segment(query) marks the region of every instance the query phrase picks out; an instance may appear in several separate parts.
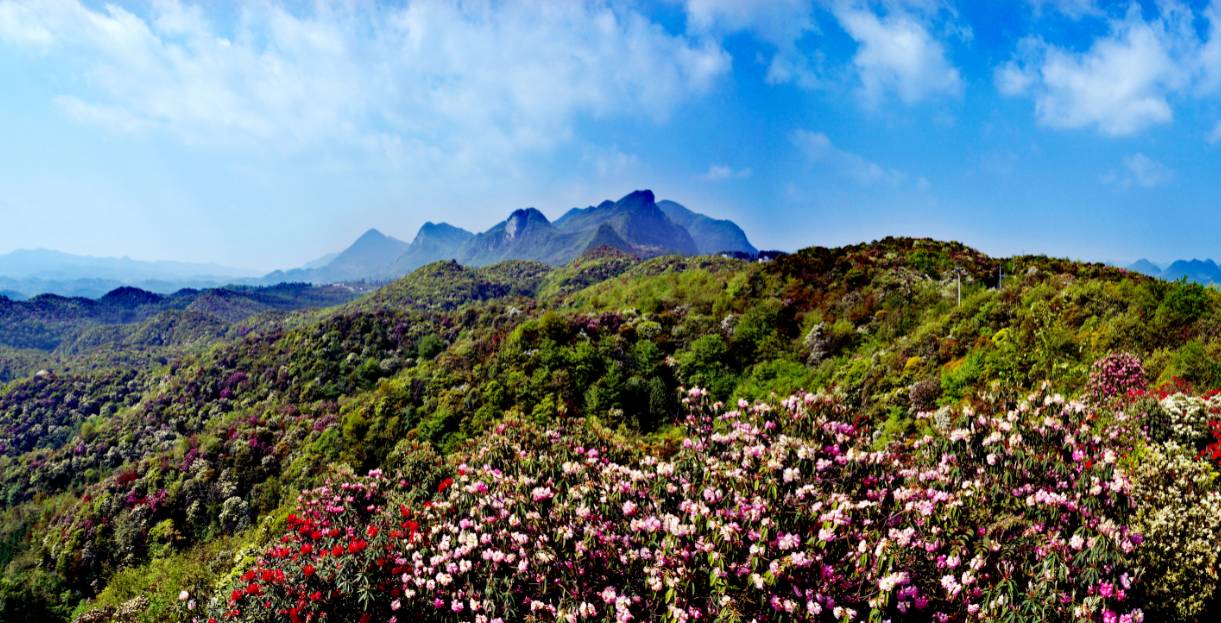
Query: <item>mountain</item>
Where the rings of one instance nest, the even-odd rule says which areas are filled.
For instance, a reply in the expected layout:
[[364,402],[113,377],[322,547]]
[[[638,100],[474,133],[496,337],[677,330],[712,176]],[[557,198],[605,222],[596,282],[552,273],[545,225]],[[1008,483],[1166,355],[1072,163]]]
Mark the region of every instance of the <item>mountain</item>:
[[286,271],[276,271],[262,278],[263,283],[292,282],[327,283],[385,279],[392,275],[391,268],[395,262],[410,247],[407,243],[384,234],[376,229],[369,229],[354,242],[328,262],[315,268],[302,268]]
[[473,237],[462,246],[458,255],[460,262],[467,265],[480,266],[511,259],[535,260],[550,264],[563,263],[580,252],[583,237],[580,232],[567,233],[558,229],[538,210],[533,208],[515,210],[508,218],[490,229]]
[[1126,267],[1129,270],[1142,274],[1155,277],[1159,276],[1163,273],[1163,269],[1149,260],[1143,258]]
[[734,252],[755,255],[758,251],[749,241],[744,231],[732,221],[712,218],[695,212],[673,201],[663,200],[656,204],[670,220],[686,229],[695,241],[699,254],[711,254],[725,252]]
[[446,223],[425,222],[410,244],[371,228],[340,252],[325,255],[294,269],[275,271],[258,278],[240,270],[217,265],[174,262],[148,262],[122,258],[96,258],[43,250],[21,250],[0,256],[0,293],[14,301],[48,293],[69,297],[96,299],[123,286],[147,292],[169,294],[184,289],[216,289],[228,284],[269,285],[280,283],[303,283],[386,282],[442,259],[478,267],[506,260],[532,260],[558,267],[595,248],[611,248],[638,257],[731,253],[751,259],[759,254],[740,227],[731,221],[711,218],[668,200],[657,201],[652,190],[636,190],[615,201],[605,201],[595,206],[572,209],[553,222],[535,208],[516,209],[503,221],[478,234]]
[[333,253],[328,253],[322,256],[304,264],[301,268],[309,269],[320,268],[332,262],[340,254],[337,252],[331,252]]
[[457,255],[463,264],[478,266],[509,259],[534,260],[557,266],[567,263],[587,251],[605,246],[645,258],[663,255],[695,255],[701,252],[691,234],[662,211],[650,190],[633,191],[616,202],[605,201],[598,205],[585,208],[573,208],[552,224],[538,209],[530,208],[515,211],[506,220],[465,243]]
[[731,221],[713,219],[671,201],[657,201],[652,190],[637,190],[616,201],[604,201],[596,206],[571,209],[553,223],[536,207],[515,210],[503,221],[478,234],[446,223],[425,222],[409,245],[372,229],[347,249],[325,262],[323,258],[299,269],[274,272],[262,278],[259,283],[297,282],[326,283],[349,281],[383,281],[401,277],[421,267],[441,260],[454,260],[466,266],[483,266],[506,260],[532,260],[555,266],[563,265],[591,249],[611,248],[642,258],[673,254],[686,256],[730,252],[754,259],[758,252],[741,229]]
[[251,276],[250,272],[220,265],[167,261],[144,261],[127,258],[84,256],[43,249],[29,250],[21,249],[0,256],[0,276],[16,279],[36,279],[66,281],[80,279],[94,279],[128,281],[137,281],[203,279],[233,279]]
[[216,287],[251,277],[251,272],[220,265],[165,261],[145,261],[128,258],[98,257],[70,254],[57,251],[39,249],[35,250],[17,250],[0,256],[0,291],[11,293],[10,299],[27,298],[46,293],[58,294],[63,296],[97,298],[114,289],[124,286],[133,286],[147,291],[168,293],[185,288]]
[[385,235],[376,229],[370,229],[323,268],[332,275],[332,280],[356,280],[383,271],[407,250],[408,246],[405,242]]
[[1205,259],[1177,260],[1171,263],[1164,269],[1146,259],[1142,259],[1126,267],[1131,271],[1171,281],[1182,279],[1201,284],[1208,284],[1221,283],[1221,266],[1211,259]]
[[667,216],[658,205],[651,190],[637,190],[615,202],[605,201],[597,206],[592,206],[582,209],[574,208],[557,220],[555,226],[558,230],[571,233],[596,231],[606,224],[630,247],[625,249],[643,257],[671,254],[694,255],[701,252],[690,232]]
[[395,261],[391,272],[396,275],[405,275],[422,266],[441,260],[456,259],[463,244],[474,237],[474,233],[445,223],[426,222],[420,229],[407,249]]
[[96,331],[102,329],[112,336],[124,333],[119,327],[149,322],[167,313],[189,312],[188,322],[202,322],[224,328],[256,314],[271,311],[289,311],[330,306],[346,302],[358,296],[361,292],[341,286],[313,286],[297,283],[263,287],[236,286],[200,290],[186,289],[168,295],[151,292],[132,287],[120,287],[98,298],[66,297],[54,294],[42,294],[24,301],[0,298],[0,349],[9,348],[54,351],[66,345],[76,344],[73,351],[80,352],[80,336],[91,335],[86,341],[94,346],[103,345]]
[[1221,283],[1221,268],[1211,259],[1202,260],[1194,259],[1190,260],[1178,260],[1171,263],[1163,272],[1161,277],[1168,280],[1177,280],[1183,278],[1193,282],[1206,284]]

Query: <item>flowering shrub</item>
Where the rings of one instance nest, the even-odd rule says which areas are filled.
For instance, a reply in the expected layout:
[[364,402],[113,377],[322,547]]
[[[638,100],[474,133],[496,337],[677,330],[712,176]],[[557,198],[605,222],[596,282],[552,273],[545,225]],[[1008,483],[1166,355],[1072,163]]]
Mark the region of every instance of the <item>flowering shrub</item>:
[[1221,539],[1221,493],[1218,489],[1217,472],[1209,462],[1199,460],[1193,450],[1170,441],[1164,444],[1151,444],[1136,463],[1132,475],[1132,496],[1139,501],[1133,527],[1144,535],[1145,543],[1137,550],[1136,560],[1144,577],[1143,590],[1147,597],[1144,601],[1158,620],[1196,620],[1218,587],[1218,556],[1216,545]]
[[382,534],[379,514],[385,506],[384,479],[379,471],[374,471],[366,478],[336,484],[332,482],[303,494],[299,499],[299,510],[286,518],[287,532],[237,579],[238,583],[223,600],[224,616],[230,618],[246,615],[244,620],[289,620],[295,622],[313,620],[324,613],[346,613],[359,616],[391,589],[394,570],[385,557],[389,539],[413,538],[417,531],[405,506],[403,523]]
[[1195,396],[1184,393],[1173,393],[1161,398],[1155,408],[1150,409],[1145,415],[1145,424],[1149,438],[1155,442],[1173,442],[1183,447],[1197,451],[1203,448],[1210,435],[1210,422],[1216,419],[1221,411],[1221,395],[1211,393],[1204,396]]
[[[1125,524],[1131,512],[1130,488],[1110,444],[1121,436],[1097,434],[1081,405],[1041,392],[1015,408],[988,414],[941,411],[921,439],[873,450],[871,436],[836,396],[802,394],[775,407],[742,403],[731,411],[709,403],[702,390],[689,392],[686,441],[666,458],[636,451],[589,424],[575,422],[547,431],[519,421],[505,422],[472,449],[440,485],[405,479],[389,490],[381,472],[304,494],[285,535],[213,602],[213,618],[242,620],[503,621],[724,621],[918,619],[936,620],[1056,619],[1139,621],[1143,616],[1130,600],[1134,573],[1126,561],[1142,539]],[[408,506],[409,482],[436,494],[428,503]]]
[[1124,397],[1137,393],[1142,393],[1147,390],[1148,384],[1145,372],[1139,358],[1129,353],[1121,352],[1112,354],[1095,362],[1091,367],[1090,374],[1084,394],[1096,404],[1100,404],[1117,397]]

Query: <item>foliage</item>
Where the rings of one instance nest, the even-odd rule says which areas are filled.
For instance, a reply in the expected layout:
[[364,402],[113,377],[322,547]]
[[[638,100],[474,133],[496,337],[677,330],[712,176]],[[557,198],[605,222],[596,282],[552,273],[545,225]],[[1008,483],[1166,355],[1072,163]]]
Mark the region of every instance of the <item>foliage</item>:
[[[191,294],[190,303],[166,303],[122,292],[102,307],[137,309],[126,316],[80,322],[88,302],[32,300],[5,326],[55,351],[5,348],[0,365],[13,380],[0,387],[0,601],[54,620],[91,609],[115,616],[125,608],[144,620],[187,620],[187,609],[168,587],[178,581],[202,609],[218,581],[227,584],[248,570],[301,492],[366,481],[349,475],[379,469],[389,476],[377,488],[391,506],[405,499],[428,539],[412,545],[424,556],[440,555],[432,530],[461,521],[478,500],[456,487],[437,495],[435,487],[446,476],[460,482],[490,465],[518,478],[552,478],[555,486],[484,482],[524,523],[534,503],[533,486],[551,486],[554,503],[579,507],[567,482],[622,496],[603,481],[603,464],[633,473],[672,463],[678,478],[728,480],[728,455],[747,448],[714,445],[682,448],[682,439],[704,440],[700,427],[676,426],[685,414],[679,387],[706,386],[712,400],[760,399],[773,406],[757,413],[754,406],[712,425],[754,422],[750,447],[775,454],[804,443],[823,452],[829,432],[808,428],[809,418],[823,417],[852,427],[835,443],[854,460],[879,455],[892,463],[838,465],[814,497],[825,505],[853,499],[851,534],[876,547],[882,513],[896,509],[895,486],[934,498],[934,515],[912,522],[908,508],[884,517],[938,539],[938,551],[967,548],[953,581],[963,586],[963,561],[981,555],[988,577],[975,582],[1005,592],[1006,608],[960,588],[960,601],[948,599],[935,556],[887,558],[910,584],[896,585],[883,605],[877,585],[884,566],[869,555],[862,575],[794,580],[781,567],[726,575],[716,594],[732,599],[733,608],[702,602],[695,589],[711,591],[714,563],[702,555],[653,569],[631,556],[593,566],[641,599],[627,607],[638,619],[679,615],[668,606],[761,620],[787,617],[771,609],[770,592],[754,587],[751,572],[763,577],[766,590],[814,589],[864,618],[876,607],[898,619],[898,590],[914,586],[949,617],[1072,617],[1058,599],[1100,616],[1146,606],[1156,591],[1160,617],[1212,615],[1211,595],[1194,602],[1185,595],[1210,590],[1207,567],[1184,569],[1174,579],[1152,549],[1125,551],[1122,538],[1064,553],[1051,536],[1098,535],[1104,513],[1131,533],[1135,521],[1154,533],[1159,521],[1146,503],[1126,490],[1098,486],[1136,477],[1142,457],[1178,443],[1181,457],[1208,450],[1216,397],[1194,395],[1220,382],[1216,328],[1221,293],[1096,265],[1030,256],[997,260],[955,243],[893,238],[835,249],[813,248],[758,264],[718,257],[639,259],[598,251],[557,269],[530,262],[509,262],[473,270],[451,263],[432,264],[357,301],[321,310],[283,311],[337,302],[311,287]],[[823,556],[835,569],[852,569],[847,551],[808,543],[824,526],[793,500],[781,473],[748,471],[744,482],[722,482],[721,489],[779,512],[769,518],[799,535],[807,556]],[[686,502],[718,508],[690,491],[665,492],[660,476],[641,480],[637,508],[686,518],[671,505]],[[653,535],[682,550],[701,533],[725,564],[762,563],[701,524],[691,535]],[[574,528],[600,524],[639,551],[662,544],[642,538],[609,506],[592,523],[561,515]],[[998,482],[1079,498],[1072,508],[1027,507]],[[603,459],[589,473],[566,475],[551,453],[576,463],[575,447],[598,448]],[[673,601],[659,603],[645,579],[662,572],[695,584],[675,583]],[[574,560],[576,541],[559,541],[552,524],[532,523],[535,535],[546,535],[559,560]],[[471,573],[486,573],[509,593],[534,591],[528,573],[513,579],[490,572],[482,560]],[[782,397],[806,389],[820,398],[792,422]],[[989,551],[992,547],[1057,579],[1037,582],[1034,568],[1004,570]],[[569,569],[542,567],[576,592],[590,588]],[[823,477],[796,458],[800,482]],[[538,593],[540,601],[560,608],[557,587]],[[615,604],[593,598],[598,616],[613,616]],[[1184,499],[1209,499],[1211,488],[1183,491]],[[1140,378],[1168,383],[1141,391]]]
[[1148,384],[1145,372],[1140,360],[1130,353],[1113,353],[1092,364],[1088,383],[1084,393],[1096,403],[1100,404],[1112,399],[1147,390]]
[[[899,442],[880,451],[870,450],[868,431],[850,423],[852,410],[836,396],[805,394],[776,405],[743,403],[727,412],[696,388],[688,394],[687,437],[673,456],[644,455],[582,422],[544,430],[526,422],[507,421],[462,455],[453,475],[436,484],[371,472],[368,477],[328,484],[303,496],[283,535],[212,601],[216,617],[245,621],[326,619],[365,613],[372,620],[777,620],[900,618],[996,620],[1039,613],[1030,619],[1141,620],[1129,597],[1134,577],[1128,558],[1142,539],[1125,525],[1130,511],[1129,486],[1107,441],[1091,436],[1086,409],[1049,394],[1034,395],[1017,410],[986,415],[941,413],[931,435],[913,447]],[[428,501],[408,500],[410,483],[422,484]]]
[[1221,537],[1221,493],[1217,486],[1217,472],[1208,462],[1197,460],[1197,453],[1172,441],[1150,446],[1140,459],[1133,472],[1133,496],[1141,502],[1132,527],[1145,537],[1135,561],[1145,579],[1143,590],[1149,614],[1160,620],[1197,620],[1218,588],[1218,555],[1216,546]]

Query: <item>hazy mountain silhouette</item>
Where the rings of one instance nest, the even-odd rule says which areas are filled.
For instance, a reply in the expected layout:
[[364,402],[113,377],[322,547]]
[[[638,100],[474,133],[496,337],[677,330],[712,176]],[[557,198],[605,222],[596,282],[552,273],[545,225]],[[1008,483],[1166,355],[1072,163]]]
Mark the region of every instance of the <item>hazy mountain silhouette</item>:
[[1146,259],[1142,259],[1126,267],[1132,271],[1172,281],[1183,279],[1203,284],[1221,283],[1221,266],[1211,259],[1204,259],[1176,260],[1163,268]]
[[166,293],[185,288],[201,288],[217,286],[255,276],[251,272],[221,265],[170,261],[145,261],[126,258],[85,256],[44,249],[21,249],[0,256],[0,292],[11,299],[28,298],[45,293],[95,298],[122,286],[136,286],[145,290]]
[[365,280],[387,280],[402,276],[422,266],[441,260],[454,260],[467,266],[481,266],[505,260],[534,260],[553,265],[563,264],[591,249],[608,247],[642,258],[668,254],[690,255],[726,252],[754,256],[757,251],[740,227],[728,220],[713,219],[671,201],[657,201],[651,190],[637,190],[616,201],[604,201],[596,206],[572,209],[553,222],[535,208],[518,209],[486,231],[475,233],[444,223],[425,223],[409,245],[372,229],[329,262],[287,271],[277,271],[262,278],[265,283],[305,281],[316,283]]

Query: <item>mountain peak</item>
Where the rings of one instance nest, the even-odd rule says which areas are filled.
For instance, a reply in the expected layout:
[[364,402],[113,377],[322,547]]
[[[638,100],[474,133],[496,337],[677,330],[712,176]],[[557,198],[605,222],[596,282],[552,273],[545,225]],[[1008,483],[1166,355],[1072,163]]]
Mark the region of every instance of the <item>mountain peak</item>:
[[665,200],[657,202],[658,208],[671,220],[687,230],[695,241],[700,254],[712,254],[724,252],[737,252],[753,255],[759,252],[750,242],[745,233],[732,221],[712,218],[695,212],[673,201]]
[[387,236],[375,228],[370,228],[359,237],[356,242],[380,241],[388,238]]
[[161,301],[164,297],[159,295],[139,288],[128,286],[122,286],[109,292],[99,299],[102,302],[113,305],[134,307],[136,306],[155,303]]
[[621,198],[618,203],[624,205],[647,205],[656,203],[654,192],[646,188],[642,190],[636,190]]
[[512,239],[521,235],[532,225],[549,225],[550,222],[542,212],[530,206],[529,208],[519,209],[511,213],[505,224],[505,234],[507,238]]
[[712,219],[668,201],[659,202],[651,189],[637,189],[616,200],[605,200],[585,208],[573,208],[553,222],[534,206],[512,210],[503,221],[480,233],[473,233],[447,223],[429,221],[422,224],[410,245],[370,228],[352,245],[321,267],[273,274],[277,280],[293,279],[316,282],[352,281],[398,277],[437,260],[457,260],[465,265],[479,266],[506,260],[535,260],[554,265],[566,263],[591,248],[610,247],[638,257],[650,257],[669,254],[688,255],[737,251],[753,255],[755,251],[740,229],[730,221]]
[[418,231],[415,240],[422,240],[431,237],[443,236],[447,237],[456,235],[470,237],[471,233],[464,229],[457,227],[445,222],[436,223],[429,221],[423,224]]
[[526,219],[531,220],[540,219],[544,222],[549,222],[546,216],[539,210],[533,207],[528,207],[515,210],[510,214],[510,219]]
[[1141,258],[1127,267],[1128,270],[1150,276],[1161,276],[1163,269],[1146,258]]

